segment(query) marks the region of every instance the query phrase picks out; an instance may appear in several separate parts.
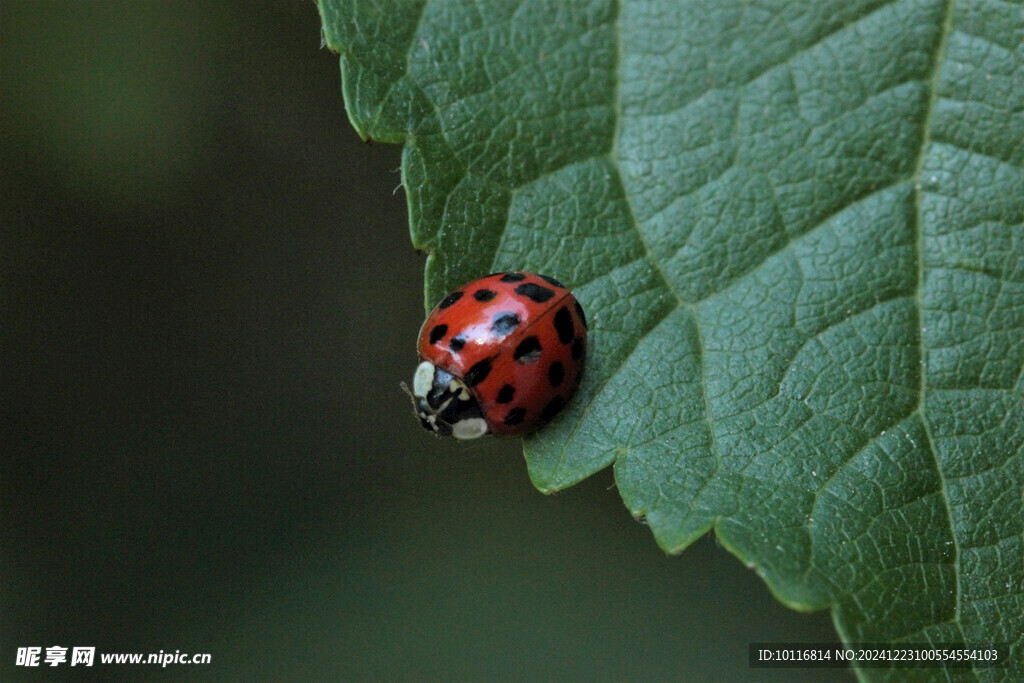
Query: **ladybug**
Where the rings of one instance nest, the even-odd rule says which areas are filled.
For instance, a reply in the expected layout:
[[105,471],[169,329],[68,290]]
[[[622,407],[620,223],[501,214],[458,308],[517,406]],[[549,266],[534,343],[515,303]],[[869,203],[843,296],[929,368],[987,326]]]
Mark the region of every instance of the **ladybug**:
[[501,436],[518,436],[538,429],[563,409],[580,383],[586,350],[587,324],[583,309],[570,291],[553,277],[524,272],[499,272],[468,283],[444,297],[426,318],[418,337],[419,363],[413,376],[412,398],[422,427],[439,435],[451,435],[458,439],[473,439],[489,433]]

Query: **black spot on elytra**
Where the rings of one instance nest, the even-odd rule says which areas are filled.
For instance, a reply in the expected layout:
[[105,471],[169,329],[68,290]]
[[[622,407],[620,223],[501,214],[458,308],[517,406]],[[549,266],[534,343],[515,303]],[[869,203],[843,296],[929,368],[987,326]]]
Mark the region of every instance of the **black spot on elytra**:
[[523,340],[516,348],[513,354],[514,359],[520,363],[530,363],[539,360],[541,352],[541,346],[539,340],[534,336],[530,336]]
[[571,352],[572,358],[577,361],[583,357],[585,348],[584,343],[582,337],[577,337],[573,342]]
[[490,360],[486,359],[475,363],[466,373],[464,379],[465,384],[469,387],[474,387],[485,379],[491,371],[491,364]]
[[560,396],[556,396],[548,402],[546,406],[542,410],[540,416],[541,421],[547,422],[561,411],[565,404],[564,399]]
[[496,335],[504,337],[508,335],[518,327],[520,323],[519,317],[514,313],[504,313],[494,319],[490,330]]
[[525,417],[526,412],[524,408],[518,407],[509,411],[503,422],[506,426],[513,426],[522,423]]
[[455,291],[446,296],[438,305],[438,309],[445,309],[451,306],[455,303],[465,294],[461,291]]
[[485,288],[477,290],[473,295],[474,299],[480,302],[486,302],[490,301],[495,298],[496,292]]
[[501,403],[509,403],[513,400],[515,393],[515,388],[511,385],[505,384],[499,391],[496,398],[496,402]]
[[584,328],[588,328],[587,320],[583,309],[579,302],[575,300],[574,305],[575,311],[583,324]]
[[563,284],[554,278],[548,276],[542,275],[537,275],[542,279],[549,284],[556,287],[564,289],[565,287]]
[[457,353],[461,351],[464,346],[466,342],[465,338],[460,335],[453,338],[449,343],[449,348],[453,353]]
[[501,282],[518,282],[523,280],[527,277],[523,274],[518,272],[510,272],[504,274],[500,279]]
[[554,296],[555,292],[552,290],[534,283],[524,283],[516,287],[514,291],[518,295],[523,296],[537,303],[544,303]]
[[548,368],[548,379],[552,386],[557,387],[564,381],[565,373],[562,363],[556,361]]
[[554,326],[558,334],[559,340],[562,344],[568,344],[575,338],[575,327],[570,313],[567,307],[562,307],[556,313],[554,317]]
[[435,344],[444,337],[448,330],[447,324],[441,324],[433,327],[429,334],[429,344]]

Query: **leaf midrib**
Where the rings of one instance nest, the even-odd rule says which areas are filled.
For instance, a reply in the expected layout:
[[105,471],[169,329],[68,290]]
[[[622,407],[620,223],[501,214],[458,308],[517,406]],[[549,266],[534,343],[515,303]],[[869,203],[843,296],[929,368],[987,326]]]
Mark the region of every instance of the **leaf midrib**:
[[927,151],[931,143],[932,120],[938,98],[938,81],[942,60],[953,24],[953,7],[955,0],[945,0],[942,25],[932,60],[932,69],[927,82],[929,95],[922,127],[922,138],[913,173],[914,185],[914,208],[917,266],[917,281],[915,290],[919,347],[919,361],[921,365],[917,412],[927,442],[926,447],[931,456],[940,485],[940,497],[946,516],[953,545],[951,562],[955,584],[954,612],[953,621],[962,641],[967,642],[961,622],[962,584],[959,568],[960,556],[960,545],[951,509],[945,474],[939,459],[926,411],[925,396],[927,389],[927,367],[925,363],[924,331],[925,327],[924,310],[921,293],[925,277],[921,202],[922,194],[921,176]]

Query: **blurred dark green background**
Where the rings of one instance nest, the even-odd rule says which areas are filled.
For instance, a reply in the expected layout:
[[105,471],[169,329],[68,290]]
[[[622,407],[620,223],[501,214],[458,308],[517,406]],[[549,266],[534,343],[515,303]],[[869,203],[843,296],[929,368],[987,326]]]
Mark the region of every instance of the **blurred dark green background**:
[[[27,3],[4,1],[0,5],[0,315],[0,426],[3,449],[0,476],[0,679],[41,680],[81,673],[108,680],[357,679],[849,679],[847,672],[749,670],[747,642],[832,640],[827,614],[801,615],[779,606],[756,576],[707,538],[678,558],[665,557],[644,527],[629,517],[607,472],[559,495],[544,497],[528,483],[518,441],[461,444],[434,439],[421,430],[398,384],[415,367],[414,339],[422,318],[422,260],[409,245],[397,147],[364,144],[344,116],[337,57],[320,48],[319,17],[313,3]],[[99,652],[210,652],[211,666],[16,669],[17,646],[96,646]]]

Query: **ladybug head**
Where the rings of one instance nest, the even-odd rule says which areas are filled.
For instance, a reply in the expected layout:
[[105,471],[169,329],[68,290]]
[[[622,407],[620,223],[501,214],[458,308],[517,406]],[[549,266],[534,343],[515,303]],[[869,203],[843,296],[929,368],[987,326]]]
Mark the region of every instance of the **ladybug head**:
[[413,380],[412,399],[422,426],[426,429],[443,436],[451,435],[460,440],[474,439],[488,433],[489,429],[483,417],[477,401],[461,379],[427,361],[423,361],[417,367]]

